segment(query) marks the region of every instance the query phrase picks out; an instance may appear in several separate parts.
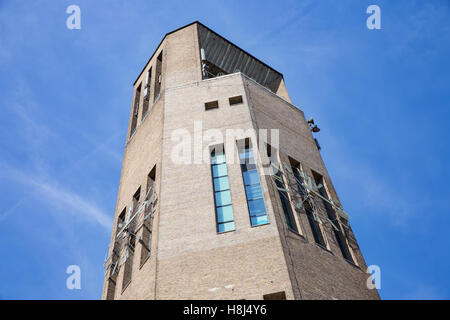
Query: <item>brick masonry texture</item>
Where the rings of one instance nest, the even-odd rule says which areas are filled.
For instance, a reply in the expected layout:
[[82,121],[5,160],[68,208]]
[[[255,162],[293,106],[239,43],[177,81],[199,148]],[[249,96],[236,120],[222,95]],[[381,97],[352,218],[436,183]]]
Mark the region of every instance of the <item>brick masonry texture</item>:
[[[132,111],[131,111],[111,239],[111,244],[116,234],[118,215],[130,205],[134,194],[141,186],[141,200],[144,195],[149,172],[156,165],[156,186],[157,202],[150,258],[141,265],[141,244],[137,243],[133,261],[131,281],[123,290],[124,267],[120,267],[115,289],[105,275],[102,298],[106,300],[108,291],[114,293],[114,299],[262,299],[263,295],[283,291],[288,299],[379,299],[378,291],[366,288],[367,273],[364,259],[355,240],[350,242],[355,263],[351,264],[343,258],[330,225],[324,223],[323,228],[329,247],[325,249],[316,245],[304,210],[293,208],[299,234],[287,230],[278,194],[270,177],[259,174],[269,223],[255,228],[251,226],[240,164],[227,164],[236,231],[217,234],[213,187],[210,163],[180,164],[172,162],[173,151],[180,142],[173,139],[174,130],[184,129],[192,138],[210,129],[217,129],[225,136],[226,129],[243,129],[242,135],[235,139],[246,139],[245,129],[280,129],[280,160],[289,163],[289,157],[299,161],[311,177],[313,171],[323,176],[328,194],[337,201],[337,196],[302,111],[292,104],[283,80],[275,94],[239,72],[210,79],[202,80],[197,24],[193,23],[166,36],[161,43],[137,80],[134,87],[144,86],[148,70],[152,67],[153,74],[157,57],[162,52],[162,78],[160,98],[154,103],[153,83],[156,76],[152,74],[148,114],[142,116],[143,95],[141,95],[136,132],[130,138]],[[236,142],[224,140],[226,155],[237,152]],[[205,102],[218,100],[219,108],[205,111]],[[228,98],[243,95],[243,103],[230,106]],[[218,142],[203,141],[201,151]],[[194,122],[201,123],[201,129],[195,127]],[[258,165],[258,170],[262,174],[262,167]]]

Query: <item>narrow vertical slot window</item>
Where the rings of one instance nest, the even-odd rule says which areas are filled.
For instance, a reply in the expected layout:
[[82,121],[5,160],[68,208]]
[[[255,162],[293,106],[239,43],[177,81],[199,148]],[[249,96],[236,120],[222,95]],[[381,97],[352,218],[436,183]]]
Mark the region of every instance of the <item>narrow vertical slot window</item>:
[[[106,300],[114,300],[116,288],[117,278],[119,268],[120,260],[120,248],[115,240],[114,243],[113,249],[108,259],[108,274],[106,294]],[[116,239],[118,235],[121,232],[125,225],[126,208],[124,208],[118,217],[115,235]]]
[[150,172],[147,177],[147,183],[145,201],[147,201],[147,205],[145,206],[144,217],[142,227],[142,242],[140,263],[141,267],[147,260],[151,254],[152,241],[153,223],[154,216],[155,210],[156,192],[155,188],[156,174],[156,166],[154,166]]
[[227,170],[225,154],[223,150],[217,150],[213,149],[211,153],[211,166],[213,182],[213,187],[216,213],[217,231],[220,233],[235,230],[234,218],[232,206],[230,189]]
[[299,190],[305,211],[315,242],[321,246],[325,248],[327,247],[319,222],[315,219],[314,215],[313,210],[311,206],[307,200],[308,194],[303,185],[304,181],[303,177],[300,174],[300,163],[290,158],[291,169],[292,168],[298,189]]
[[150,91],[151,85],[151,80],[152,68],[150,68],[147,74],[146,83],[144,91],[144,98],[143,109],[142,114],[143,112],[142,120],[146,116],[149,110]]
[[[295,220],[294,214],[292,210],[291,203],[281,169],[278,163],[277,158],[277,152],[275,148],[273,148],[269,145],[267,145],[267,155],[270,160],[272,167],[272,170],[277,170],[275,174],[275,182],[285,219],[286,224],[288,228],[293,231],[298,233],[298,229]],[[273,166],[272,164],[272,149],[274,150],[274,159],[277,159]]]
[[283,208],[284,219],[289,230],[296,232],[298,232],[297,225],[295,221],[294,214],[292,211],[291,203],[291,199],[289,197],[286,185],[283,178],[283,174],[280,166],[278,162],[278,153],[276,149],[271,146],[272,145],[267,144],[267,156],[271,165],[271,169],[276,171],[274,178],[275,184],[277,188],[278,194],[279,199],[280,197],[281,204],[282,210]]
[[325,200],[326,199],[329,199],[329,197],[326,190],[325,190],[323,177],[317,173],[313,172],[315,183],[321,196],[323,197],[322,201],[327,213],[328,217],[336,226],[339,230],[333,228],[336,239],[341,251],[344,258],[350,262],[354,263],[353,259],[351,254],[341,227],[336,214],[334,210],[329,202]]
[[135,95],[135,97],[133,109],[131,126],[130,133],[130,137],[133,135],[136,129],[138,119],[139,109],[140,100],[141,92],[141,85],[140,83],[136,90]]
[[157,58],[155,71],[155,75],[154,94],[154,102],[155,102],[159,99],[160,95],[161,86],[162,80],[162,66],[163,52],[161,51]]
[[252,226],[256,226],[268,223],[268,217],[266,211],[265,205],[258,172],[254,158],[253,151],[249,140],[247,139],[244,146],[239,146],[239,156],[247,201],[251,224]]
[[122,287],[122,292],[125,290],[132,279],[133,263],[134,255],[136,244],[136,236],[134,228],[130,226],[131,221],[135,219],[134,215],[138,209],[141,191],[140,186],[135,193],[132,202],[132,206],[128,212],[128,217],[126,218],[126,222],[129,222],[126,233],[128,233],[125,253],[125,258],[124,269]]
[[274,175],[276,176],[275,183],[277,187],[278,194],[281,202],[284,215],[286,224],[289,229],[293,231],[298,232],[298,231],[293,214],[290,201],[286,187],[280,170],[278,170],[278,172]]

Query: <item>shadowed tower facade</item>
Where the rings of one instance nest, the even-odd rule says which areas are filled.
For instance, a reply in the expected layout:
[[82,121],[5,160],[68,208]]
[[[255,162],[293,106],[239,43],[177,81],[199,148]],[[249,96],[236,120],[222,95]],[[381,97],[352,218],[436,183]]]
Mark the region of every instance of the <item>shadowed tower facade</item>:
[[368,288],[365,262],[321,157],[318,145],[301,110],[292,104],[285,86],[283,75],[200,23],[195,22],[166,34],[135,82],[111,240],[105,265],[102,299],[380,299],[377,290]]

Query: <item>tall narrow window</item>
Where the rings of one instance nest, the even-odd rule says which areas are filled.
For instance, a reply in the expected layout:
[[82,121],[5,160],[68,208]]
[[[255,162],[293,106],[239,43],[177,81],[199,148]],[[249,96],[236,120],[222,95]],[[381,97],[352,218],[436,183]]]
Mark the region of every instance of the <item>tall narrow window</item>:
[[[136,239],[135,230],[126,230],[128,233],[127,237],[127,241],[125,245],[125,257],[124,270],[122,286],[122,291],[125,290],[128,285],[132,279],[132,271],[134,254],[136,243]],[[132,220],[134,213],[138,210],[141,188],[139,187],[133,197],[132,208],[128,211],[128,215],[127,220],[128,221]],[[127,229],[131,227],[128,225]]]
[[215,149],[211,151],[211,166],[213,181],[216,214],[217,230],[219,233],[235,230],[234,218],[232,206],[230,189],[227,170],[225,154],[222,147],[219,149]]
[[142,266],[147,260],[150,256],[151,252],[152,240],[153,222],[155,206],[156,196],[155,184],[156,176],[156,165],[150,172],[147,177],[146,197],[145,199],[147,202],[144,213],[143,229],[142,234],[142,243],[140,265]]
[[258,172],[254,158],[253,151],[249,139],[246,139],[244,144],[239,147],[239,153],[240,163],[245,189],[251,224],[252,226],[256,226],[268,223],[268,219],[265,206]]
[[132,268],[134,252],[136,242],[136,238],[134,235],[130,235],[126,244],[127,248],[125,251],[126,257],[125,255],[124,271],[122,285],[122,292],[125,290],[131,281],[132,277]]
[[[120,260],[120,250],[118,245],[116,241],[114,241],[114,245],[110,257],[108,257],[108,261],[110,265],[108,266],[108,270],[109,274],[106,292],[106,300],[114,300],[118,273]],[[116,239],[118,235],[121,232],[125,225],[126,208],[124,208],[118,217],[115,235]]]
[[305,210],[306,215],[313,234],[314,239],[316,243],[323,247],[326,247],[326,243],[321,230],[319,223],[316,219],[313,212],[313,208],[311,206],[308,201],[305,201],[308,195],[307,192],[302,184],[304,181],[300,173],[300,163],[290,158],[291,167],[295,177],[297,186],[301,196]]
[[139,187],[137,191],[135,193],[133,197],[133,214],[137,211],[141,194],[141,188]]
[[118,218],[117,229],[117,233],[119,233],[125,227],[126,207],[120,214]]
[[[322,199],[325,208],[329,219],[334,223],[339,230],[333,228],[336,239],[341,251],[344,258],[349,261],[353,263],[353,259],[351,254],[341,227],[336,214],[334,210],[328,201]],[[321,186],[318,190],[321,196],[327,199],[329,199],[328,195],[324,186],[324,181],[322,176],[314,172],[313,173],[316,186]]]
[[[276,167],[280,169],[276,171],[274,180],[276,185],[279,197],[281,202],[286,224],[289,229],[293,231],[298,232],[298,228],[297,228],[289,197],[285,183],[283,177],[280,167],[277,160],[272,167],[273,170],[276,170]],[[267,155],[271,161],[272,165],[272,151],[274,152],[275,160],[277,155],[276,150],[269,145],[267,145]]]
[[157,58],[155,72],[155,76],[154,95],[154,102],[155,102],[159,99],[162,80],[162,66],[163,52],[161,51]]
[[142,112],[143,114],[142,118],[144,118],[149,110],[150,91],[151,85],[151,80],[152,68],[150,68],[147,74],[145,90],[144,88],[144,95],[143,112]]
[[139,111],[139,107],[141,92],[141,85],[140,83],[136,90],[135,95],[135,99],[133,109],[132,120],[131,124],[130,137],[133,135],[136,129]]

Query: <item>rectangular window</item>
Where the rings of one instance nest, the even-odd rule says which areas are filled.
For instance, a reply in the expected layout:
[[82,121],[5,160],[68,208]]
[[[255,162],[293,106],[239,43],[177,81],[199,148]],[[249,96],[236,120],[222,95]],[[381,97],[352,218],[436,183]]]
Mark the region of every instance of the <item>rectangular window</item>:
[[136,241],[136,237],[133,235],[128,235],[128,240],[126,244],[126,248],[125,252],[126,256],[125,258],[123,278],[122,285],[122,293],[127,287],[132,279],[132,266],[133,262],[134,252]]
[[218,102],[216,99],[215,101],[213,101],[205,103],[205,110],[215,109],[219,107]]
[[222,149],[218,150],[215,149],[211,151],[211,167],[213,182],[213,187],[216,213],[217,231],[220,233],[235,230],[234,218],[232,206],[230,189],[227,170],[225,153]]
[[281,202],[284,215],[286,224],[289,229],[293,231],[298,232],[298,231],[293,214],[290,201],[285,184],[283,180],[283,177],[279,169],[279,171],[274,175],[278,178],[275,179],[275,183],[277,187],[279,197]]
[[319,223],[314,216],[313,209],[309,203],[309,202],[304,200],[309,196],[307,192],[303,185],[304,181],[302,176],[300,174],[300,163],[290,158],[290,162],[292,170],[293,171],[297,186],[301,196],[310,227],[313,234],[314,239],[316,243],[325,248],[326,248],[326,243]]
[[[336,226],[340,230],[333,229],[336,239],[341,251],[344,258],[349,261],[353,263],[353,259],[348,246],[344,235],[336,214],[330,203],[326,200],[322,199],[323,204],[326,210],[328,217]],[[327,199],[329,199],[327,192],[324,185],[324,181],[322,176],[314,172],[313,173],[316,186],[320,186],[318,190],[321,196]]]
[[242,96],[237,96],[229,98],[229,102],[230,106],[233,105],[239,104],[243,103],[243,99]]
[[134,214],[137,210],[139,205],[139,203],[141,192],[141,188],[139,187],[137,191],[135,193],[133,197],[133,212]]
[[[118,273],[120,261],[120,250],[118,245],[116,241],[114,241],[113,249],[109,258],[108,256],[108,261],[110,261],[109,269],[108,270],[109,274],[107,282],[106,295],[106,300],[114,300]],[[115,235],[116,238],[119,233],[125,226],[126,208],[124,208],[118,217]]]
[[268,223],[268,217],[266,211],[265,205],[258,172],[256,166],[252,149],[249,139],[245,139],[245,144],[239,147],[239,156],[247,201],[251,224],[252,226],[256,226]]
[[142,119],[145,117],[149,109],[150,92],[151,84],[151,78],[152,68],[150,68],[147,74],[145,90],[144,88],[144,94],[143,113]]
[[122,212],[120,214],[118,218],[117,227],[116,235],[123,229],[125,225],[126,209],[125,207]]
[[135,95],[135,99],[133,109],[132,120],[131,124],[130,137],[133,135],[136,129],[139,111],[140,98],[141,94],[141,85],[140,83],[136,90]]
[[279,292],[263,295],[263,300],[286,300],[286,296],[284,291],[280,291],[282,292]]
[[[122,293],[131,281],[134,254],[136,243],[136,235],[132,232],[128,230],[125,254],[126,256],[124,257],[125,261],[124,266],[124,270],[122,286]],[[129,213],[128,220],[132,220],[134,214],[138,210],[141,191],[140,186],[133,196],[132,205],[132,209]]]
[[152,240],[152,230],[155,206],[156,192],[155,188],[156,174],[156,166],[154,166],[150,172],[147,177],[146,200],[148,202],[145,208],[143,226],[142,237],[141,258],[140,265],[142,266],[147,260],[150,256],[151,252]]
[[[286,224],[289,229],[295,232],[299,232],[295,221],[294,214],[292,210],[291,203],[287,190],[280,167],[276,162],[276,166],[272,166],[273,171],[277,169],[275,167],[280,168],[275,174],[275,179],[274,179],[282,206]],[[276,157],[276,150],[269,145],[267,145],[267,155],[272,164],[272,148]]]
[[155,70],[155,76],[154,95],[154,102],[155,102],[159,99],[160,95],[161,86],[162,80],[162,66],[163,52],[161,51],[157,58]]

